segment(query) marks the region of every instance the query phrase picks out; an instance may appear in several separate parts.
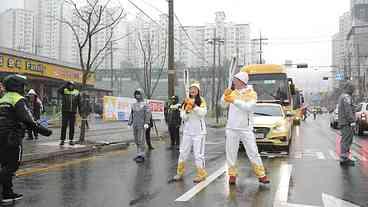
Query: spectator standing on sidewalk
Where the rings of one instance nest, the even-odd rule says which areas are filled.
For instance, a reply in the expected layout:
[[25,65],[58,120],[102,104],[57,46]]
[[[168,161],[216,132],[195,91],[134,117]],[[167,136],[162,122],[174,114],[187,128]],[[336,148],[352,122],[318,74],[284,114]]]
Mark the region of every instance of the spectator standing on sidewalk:
[[179,104],[179,101],[178,96],[175,96],[171,97],[171,103],[168,108],[167,119],[168,128],[171,141],[171,147],[170,145],[169,149],[175,149],[179,150],[180,146],[180,132],[181,121],[180,112],[181,104]]
[[89,129],[90,127],[89,128],[88,118],[92,111],[92,105],[91,107],[90,97],[87,92],[82,92],[81,105],[81,115],[82,119],[86,119],[86,128]]
[[[38,121],[40,120],[41,114],[43,111],[43,106],[42,102],[39,98],[37,93],[36,93],[34,89],[30,89],[26,97],[28,106],[35,120]],[[28,129],[28,136],[27,140],[39,139],[38,138],[38,133],[36,130]]]
[[145,158],[145,141],[146,131],[149,127],[150,120],[151,116],[151,113],[148,105],[144,102],[143,93],[142,89],[136,89],[134,93],[134,98],[135,98],[137,102],[131,105],[131,112],[128,124],[129,127],[132,127],[136,146],[137,146],[137,156],[133,159],[138,163],[144,162]]
[[66,138],[66,132],[68,124],[69,126],[69,145],[74,145],[73,138],[74,140],[74,132],[77,109],[81,113],[80,106],[81,106],[80,101],[80,94],[79,90],[77,90],[75,85],[73,81],[69,81],[61,87],[58,91],[58,92],[62,97],[62,117],[61,138],[60,145],[63,146]]
[[146,130],[146,142],[149,150],[154,150],[154,147],[152,146],[151,139],[151,128],[154,126],[153,123],[152,115],[151,115],[149,123],[149,126]]
[[355,117],[353,109],[352,95],[355,90],[353,83],[349,81],[344,86],[344,92],[340,96],[338,100],[338,121],[341,133],[341,143],[340,166],[354,166],[355,162],[349,158],[350,148],[353,141],[354,133],[355,121]]

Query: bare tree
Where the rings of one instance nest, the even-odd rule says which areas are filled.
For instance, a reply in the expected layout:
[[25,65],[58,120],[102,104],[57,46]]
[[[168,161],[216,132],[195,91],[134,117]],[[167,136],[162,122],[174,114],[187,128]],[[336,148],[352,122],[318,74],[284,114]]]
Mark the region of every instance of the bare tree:
[[[75,0],[63,0],[67,5],[71,7],[74,19],[66,19],[64,16],[60,21],[71,29],[77,45],[78,46],[79,60],[80,66],[83,74],[82,77],[82,90],[86,88],[87,82],[91,76],[98,68],[99,63],[104,57],[104,55],[110,44],[115,41],[113,38],[114,30],[121,20],[125,15],[124,10],[120,7],[112,7],[111,0],[84,0],[84,6],[80,7],[77,4]],[[83,143],[85,140],[85,135],[86,117],[82,115],[81,133],[79,141]],[[97,45],[96,37],[102,33],[106,36],[101,45]]]
[[[138,31],[137,36],[138,42],[143,62],[143,78],[140,78],[139,74],[135,71],[137,78],[138,82],[145,92],[146,98],[151,99],[153,95],[157,88],[159,82],[164,71],[166,65],[167,53],[167,42],[165,37],[164,48],[165,49],[161,49],[158,45],[157,48],[152,48],[156,37],[152,34],[148,33],[144,34],[144,38],[142,38],[142,34]],[[157,74],[155,79],[154,74]],[[154,50],[156,49],[156,53]]]

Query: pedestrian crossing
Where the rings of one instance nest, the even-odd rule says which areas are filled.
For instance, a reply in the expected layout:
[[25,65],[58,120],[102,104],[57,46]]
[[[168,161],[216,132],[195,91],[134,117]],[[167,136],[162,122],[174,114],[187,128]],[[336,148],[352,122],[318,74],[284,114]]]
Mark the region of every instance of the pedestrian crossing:
[[[302,160],[339,160],[339,154],[335,150],[329,149],[325,151],[321,151],[312,149],[304,149],[306,150],[294,151],[287,155],[281,153],[261,152],[261,156],[264,157],[269,158],[284,157],[288,157],[289,159]],[[368,162],[368,154],[363,152],[361,153],[355,150],[351,150],[351,157],[356,160],[359,161],[364,162]]]

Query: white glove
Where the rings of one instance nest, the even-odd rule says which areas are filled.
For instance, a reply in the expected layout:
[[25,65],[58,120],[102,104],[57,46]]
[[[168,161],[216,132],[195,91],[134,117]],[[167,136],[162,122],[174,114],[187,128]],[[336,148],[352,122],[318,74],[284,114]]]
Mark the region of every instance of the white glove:
[[147,129],[149,128],[149,125],[148,124],[144,124],[144,128]]
[[354,122],[350,123],[351,128],[352,127],[355,127],[357,125],[355,124],[357,123]]

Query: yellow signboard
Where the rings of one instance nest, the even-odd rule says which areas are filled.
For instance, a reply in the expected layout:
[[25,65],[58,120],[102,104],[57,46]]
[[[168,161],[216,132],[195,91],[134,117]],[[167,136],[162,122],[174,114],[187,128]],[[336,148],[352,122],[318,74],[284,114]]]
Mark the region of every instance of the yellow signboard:
[[[83,73],[81,70],[73,69],[67,67],[59,66],[54,64],[44,63],[32,60],[26,58],[22,58],[9,55],[0,55],[0,72],[9,72],[21,74],[26,74],[63,80],[68,81],[73,81],[77,83],[82,83],[82,79]],[[94,85],[95,83],[95,78],[93,73],[87,80],[87,84]]]

